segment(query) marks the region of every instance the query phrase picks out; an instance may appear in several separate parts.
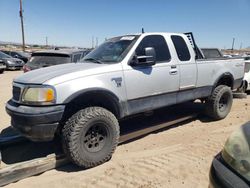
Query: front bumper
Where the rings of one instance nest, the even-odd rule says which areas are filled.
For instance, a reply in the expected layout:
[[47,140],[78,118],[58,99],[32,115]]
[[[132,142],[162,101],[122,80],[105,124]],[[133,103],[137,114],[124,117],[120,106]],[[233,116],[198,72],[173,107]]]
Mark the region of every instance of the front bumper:
[[5,65],[1,65],[0,63],[0,69],[6,69],[6,66]]
[[222,161],[219,153],[213,160],[210,170],[209,179],[210,179],[209,188],[233,188],[237,187],[244,188],[249,188],[249,185],[241,178],[235,173],[231,170],[225,165],[224,165]]
[[23,65],[17,64],[9,64],[7,67],[7,69],[11,70],[22,69]]
[[10,100],[6,105],[6,109],[7,113],[11,116],[11,125],[15,128],[22,134],[26,137],[33,141],[49,141],[53,139],[56,131],[58,127],[59,123],[62,118],[65,107],[64,105],[48,106],[26,106],[17,104]]

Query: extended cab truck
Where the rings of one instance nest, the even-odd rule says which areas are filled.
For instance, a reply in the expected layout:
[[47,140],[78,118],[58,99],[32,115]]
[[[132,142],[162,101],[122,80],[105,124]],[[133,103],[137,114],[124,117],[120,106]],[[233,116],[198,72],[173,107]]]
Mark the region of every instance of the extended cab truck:
[[130,115],[153,110],[159,108],[196,99],[204,99],[207,105],[207,114],[215,120],[224,119],[231,109],[232,101],[232,89],[240,87],[244,74],[244,61],[240,59],[218,59],[208,60],[203,58],[191,35],[171,33],[145,33],[141,34],[116,37],[108,40],[90,53],[80,63],[59,65],[29,72],[14,79],[13,84],[13,97],[6,105],[6,109],[11,118],[11,125],[33,141],[45,141],[52,140],[56,134],[61,136],[64,150],[69,159],[78,165],[86,168],[98,165],[110,159],[118,143],[119,137],[119,120]]

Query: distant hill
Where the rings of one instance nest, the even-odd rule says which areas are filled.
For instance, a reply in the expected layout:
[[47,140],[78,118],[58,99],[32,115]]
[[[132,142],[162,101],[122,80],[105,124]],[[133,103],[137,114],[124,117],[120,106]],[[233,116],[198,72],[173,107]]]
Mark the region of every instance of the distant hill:
[[5,45],[9,45],[7,44],[12,45],[21,45],[21,43],[9,42],[0,41],[0,44]]

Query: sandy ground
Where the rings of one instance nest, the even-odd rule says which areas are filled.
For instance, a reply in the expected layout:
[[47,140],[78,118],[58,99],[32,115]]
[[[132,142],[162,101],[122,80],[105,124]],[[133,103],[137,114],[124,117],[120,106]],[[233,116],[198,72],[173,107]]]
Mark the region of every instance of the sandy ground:
[[5,111],[5,105],[8,100],[12,97],[12,82],[13,78],[17,77],[19,75],[23,74],[23,71],[6,71],[2,74],[0,74],[0,129],[6,128],[9,124],[10,126],[10,118]]
[[[32,187],[41,188],[39,187],[61,188],[72,187],[76,188],[81,187],[108,187],[136,187],[140,188],[157,187],[187,187],[192,188],[197,187],[208,187],[209,179],[208,180],[209,169],[213,156],[217,154],[221,149],[227,137],[242,124],[250,120],[250,96],[246,99],[235,99],[231,112],[227,118],[223,120],[214,122],[208,122],[202,118],[191,121],[180,126],[171,128],[167,130],[158,132],[125,144],[119,146],[110,161],[98,167],[87,170],[82,170],[71,164],[59,169],[49,171],[38,176],[32,177],[9,185],[6,187],[16,187],[21,188]],[[11,79],[22,72],[15,72],[5,72],[5,74],[0,76],[0,112],[1,116],[0,121],[0,128],[3,129],[9,125],[9,118],[5,112],[4,105],[11,96]]]

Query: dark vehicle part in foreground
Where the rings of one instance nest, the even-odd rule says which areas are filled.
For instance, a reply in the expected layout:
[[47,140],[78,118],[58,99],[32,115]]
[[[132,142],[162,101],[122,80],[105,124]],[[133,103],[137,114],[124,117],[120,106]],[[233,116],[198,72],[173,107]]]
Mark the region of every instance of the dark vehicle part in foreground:
[[6,67],[7,70],[18,70],[16,69],[20,70],[23,67],[24,63],[22,60],[15,58],[12,57],[0,51],[0,62],[3,62]]
[[41,51],[32,53],[30,60],[25,64],[23,68],[24,72],[26,72],[37,69],[50,66],[68,63],[74,63],[78,62],[82,58],[90,51],[88,50],[68,49],[64,49],[60,50],[53,50]]
[[[71,162],[63,155],[61,147],[58,148],[58,141],[54,140],[53,142],[39,143],[29,141],[29,140],[17,133],[13,133],[15,134],[0,135],[0,149],[2,156],[2,161],[7,165],[0,168],[0,186],[6,185],[13,182],[32,176],[39,174],[54,168],[60,167]],[[203,110],[202,103],[199,107],[191,103],[181,107],[182,110],[178,110],[181,106],[176,106],[169,109],[167,111],[163,109],[157,111],[154,115],[150,116],[140,116],[125,120],[121,124],[121,135],[119,141],[120,144],[146,135],[166,128],[170,126],[178,125],[194,118],[197,117],[198,113]]]
[[27,63],[28,59],[29,61],[30,55],[31,54],[23,52],[19,51],[13,51],[5,50],[1,50],[2,52],[6,54],[11,56],[11,57],[20,59],[26,63]]
[[233,188],[237,187],[244,188],[249,188],[250,186],[250,128],[250,121],[249,123],[244,124],[241,128],[232,133],[226,142],[223,149],[213,160],[210,171],[210,188]]

